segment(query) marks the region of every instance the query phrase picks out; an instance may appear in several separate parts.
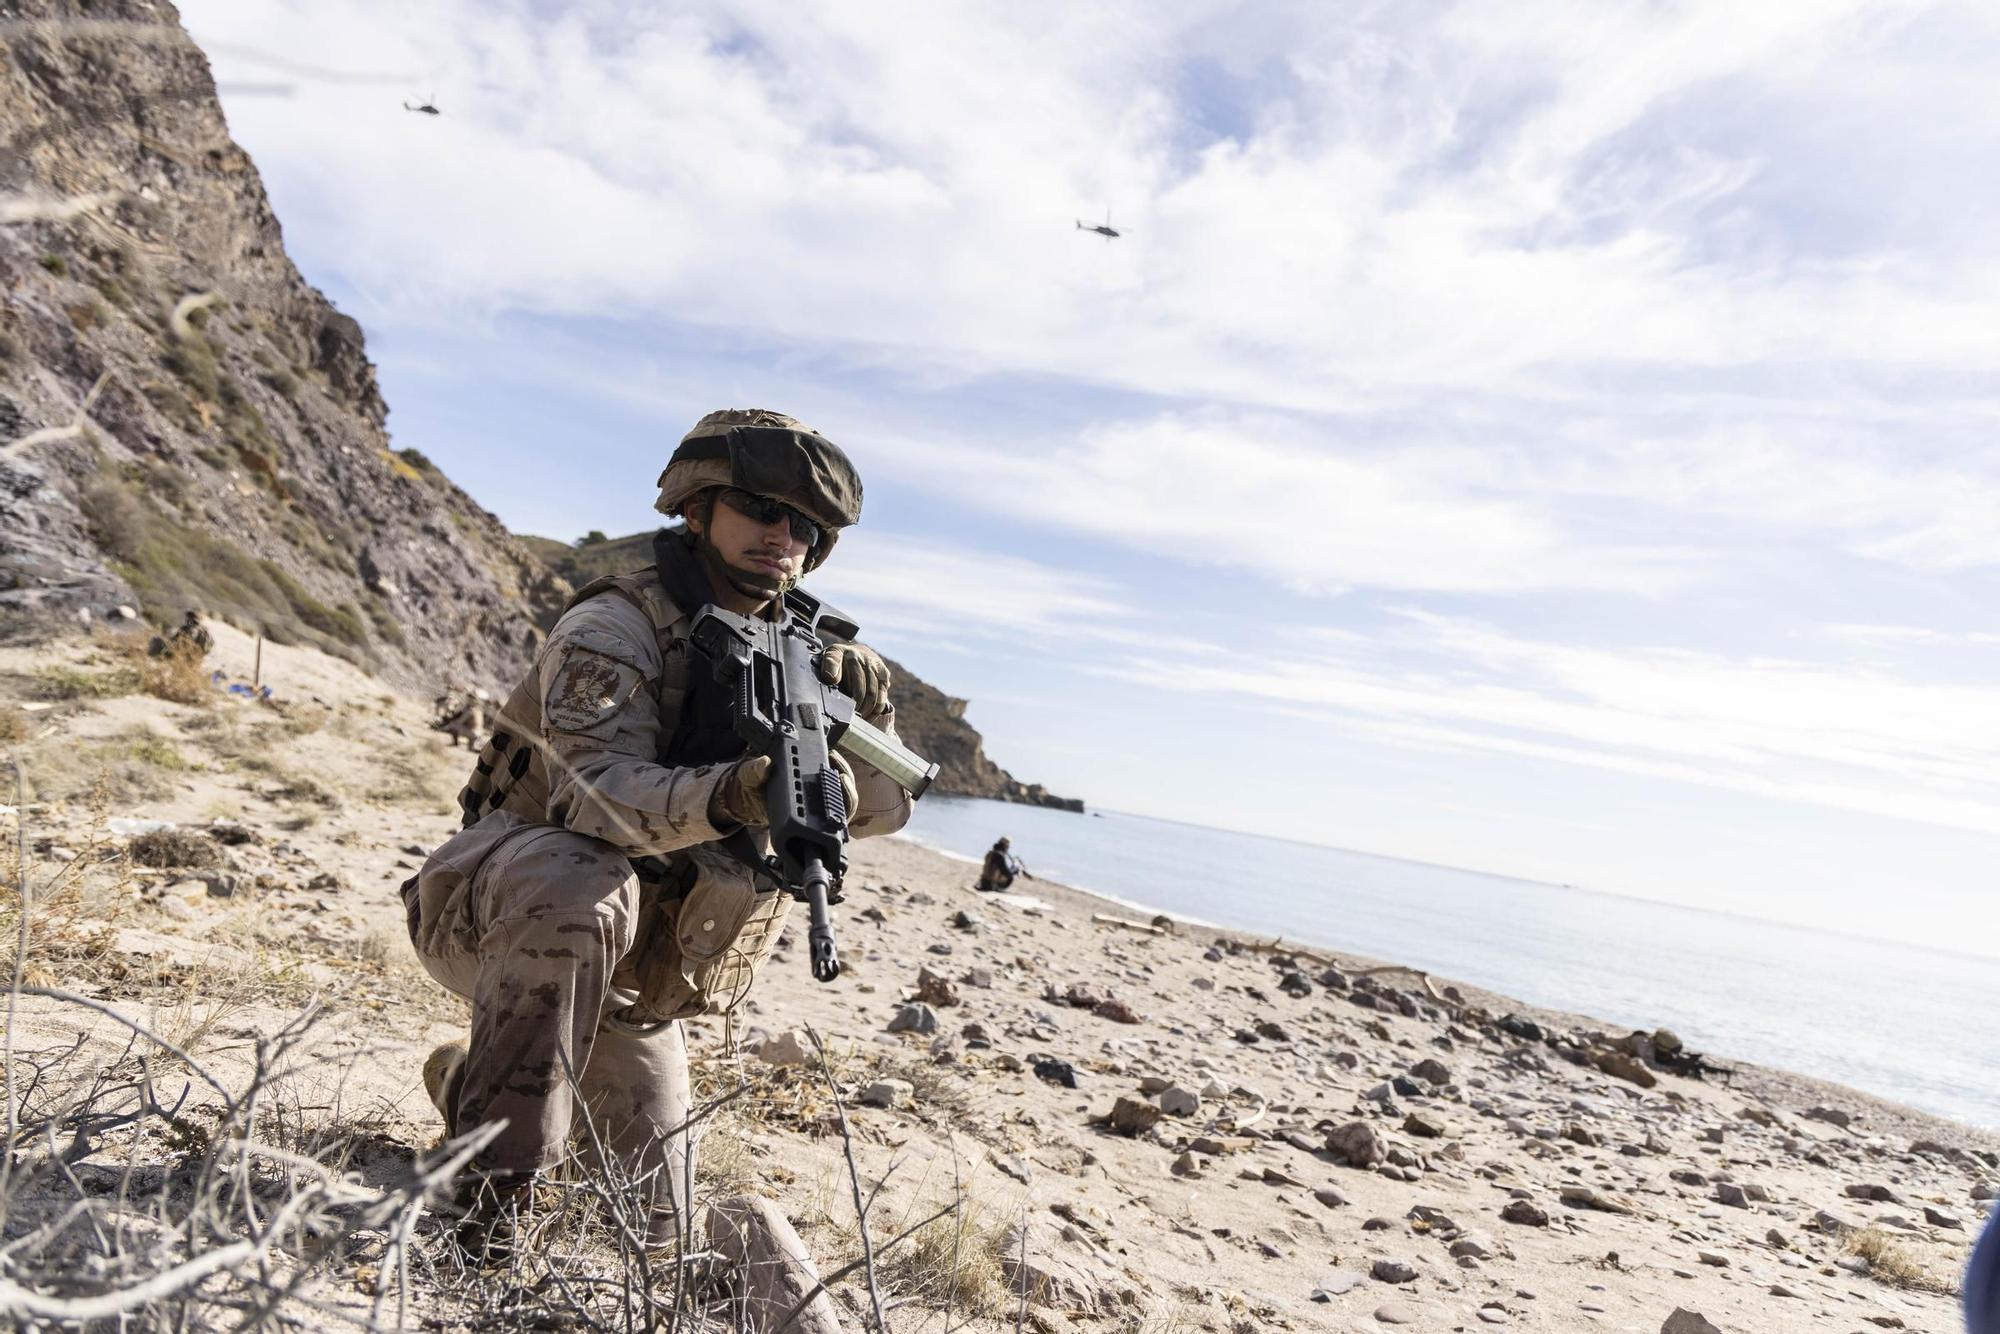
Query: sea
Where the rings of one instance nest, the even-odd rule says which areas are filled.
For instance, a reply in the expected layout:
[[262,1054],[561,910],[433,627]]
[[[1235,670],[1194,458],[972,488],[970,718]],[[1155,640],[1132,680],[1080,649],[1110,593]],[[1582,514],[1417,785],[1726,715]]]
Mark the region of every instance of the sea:
[[1086,815],[975,799],[924,798],[904,837],[975,863],[1001,833],[1033,874],[1142,909],[1420,968],[1544,1007],[1584,1014],[1610,1025],[1675,1031],[1686,1045],[1725,1065],[1740,1060],[1828,1079],[1974,1125],[2000,1130],[2000,961],[1775,922],[1266,837],[1111,812]]

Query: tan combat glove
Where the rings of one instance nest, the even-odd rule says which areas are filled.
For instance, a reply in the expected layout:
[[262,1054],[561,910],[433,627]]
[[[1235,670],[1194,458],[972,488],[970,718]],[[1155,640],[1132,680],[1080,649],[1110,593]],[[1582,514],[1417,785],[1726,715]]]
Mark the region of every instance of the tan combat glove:
[[823,652],[818,662],[818,671],[821,679],[845,693],[855,702],[856,712],[865,719],[874,719],[886,711],[890,703],[891,673],[880,655],[864,645],[843,643],[832,645]]
[[[739,825],[768,826],[769,815],[765,790],[770,777],[771,759],[760,755],[740,760],[717,785],[710,803],[710,821],[719,828]],[[835,753],[829,757],[840,775],[849,818],[853,818],[858,806],[858,789],[850,766],[845,756]]]

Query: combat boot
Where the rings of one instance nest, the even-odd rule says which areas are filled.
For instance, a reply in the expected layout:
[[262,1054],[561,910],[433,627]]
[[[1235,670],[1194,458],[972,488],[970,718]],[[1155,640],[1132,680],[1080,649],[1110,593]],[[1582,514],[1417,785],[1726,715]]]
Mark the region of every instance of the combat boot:
[[456,1138],[459,1132],[457,1124],[457,1102],[463,1082],[468,1050],[464,1043],[450,1042],[437,1046],[426,1059],[423,1069],[423,1080],[429,1099],[444,1121],[446,1141]]

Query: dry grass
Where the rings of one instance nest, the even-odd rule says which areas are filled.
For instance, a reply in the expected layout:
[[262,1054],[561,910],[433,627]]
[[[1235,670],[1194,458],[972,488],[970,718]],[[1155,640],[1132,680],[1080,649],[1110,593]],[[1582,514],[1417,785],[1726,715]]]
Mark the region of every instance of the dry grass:
[[[957,1210],[920,1227],[909,1239],[885,1257],[880,1271],[886,1287],[935,1307],[946,1307],[966,1316],[989,1316],[1001,1312],[1009,1300],[1001,1263],[1007,1231],[988,1200],[976,1193],[968,1193],[959,1200]],[[950,1197],[911,1207],[902,1219],[886,1226],[887,1235],[897,1235],[917,1220],[952,1202]]]
[[27,739],[29,735],[28,715],[16,705],[0,705],[0,744],[18,743]]
[[133,726],[88,751],[89,758],[97,763],[131,762],[173,772],[186,772],[200,767],[188,759],[170,738],[143,726]]
[[1843,1251],[1868,1261],[1871,1275],[1890,1286],[1954,1297],[1959,1290],[1955,1277],[1962,1267],[1966,1257],[1963,1253],[1954,1254],[1946,1276],[1940,1276],[1915,1246],[1892,1237],[1883,1229],[1868,1227],[1847,1235],[1843,1242]]
[[209,679],[203,655],[197,647],[184,641],[171,647],[159,657],[145,656],[137,665],[140,687],[145,693],[168,701],[201,706],[213,706],[215,691]]
[[128,667],[118,667],[108,671],[87,671],[79,667],[60,665],[41,668],[35,675],[36,691],[45,699],[62,701],[119,697],[135,693],[139,687],[138,674]]
[[162,868],[210,868],[220,864],[220,852],[214,841],[205,836],[176,828],[151,831],[135,836],[127,848],[133,861],[143,865]]

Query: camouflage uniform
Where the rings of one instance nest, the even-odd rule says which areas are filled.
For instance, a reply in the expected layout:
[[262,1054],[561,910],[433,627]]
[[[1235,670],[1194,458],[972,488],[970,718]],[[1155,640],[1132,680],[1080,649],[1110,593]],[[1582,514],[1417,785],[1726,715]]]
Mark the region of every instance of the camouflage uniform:
[[1000,892],[1010,887],[1018,873],[1019,865],[1007,851],[1007,840],[1001,839],[985,855],[977,885],[979,892]]
[[[465,828],[435,851],[403,890],[411,938],[432,977],[473,1004],[472,1033],[463,1065],[447,1092],[447,1120],[458,1130],[505,1118],[507,1126],[475,1164],[488,1179],[511,1184],[557,1163],[566,1153],[575,1111],[565,1076],[572,1069],[600,1135],[634,1175],[654,1182],[655,1228],[665,1234],[694,1153],[686,1137],[669,1134],[686,1120],[691,1103],[679,1018],[728,1009],[740,1000],[782,929],[790,898],[758,887],[747,870],[710,845],[730,832],[711,821],[711,804],[734,759],[688,759],[689,748],[729,749],[727,715],[719,719],[686,635],[697,594],[683,581],[678,602],[651,570],[598,580],[579,591],[555,625],[532,670],[502,706],[461,799]],[[858,806],[848,828],[857,837],[893,832],[907,822],[910,799],[892,780],[857,764]],[[620,1023],[618,1015],[639,1000],[639,964],[658,972],[662,952],[683,989],[652,1005],[650,1029]],[[689,544],[670,533],[661,535],[661,571]],[[868,720],[893,733],[893,706]]]

